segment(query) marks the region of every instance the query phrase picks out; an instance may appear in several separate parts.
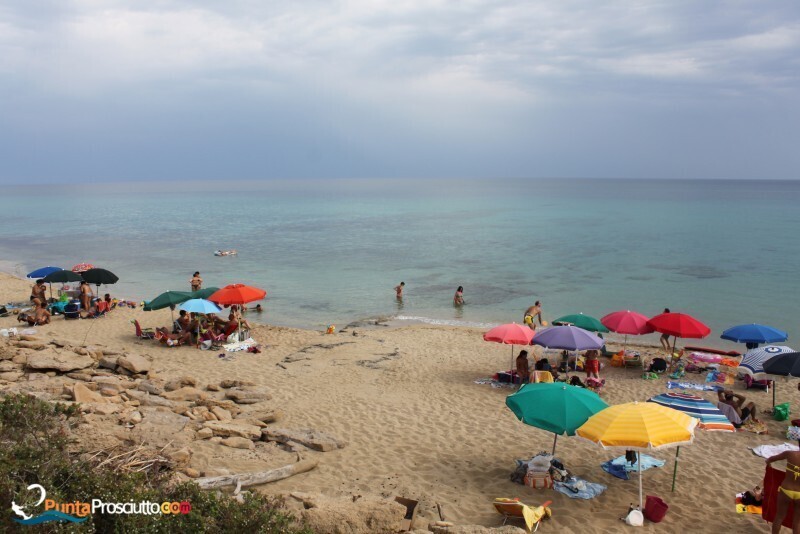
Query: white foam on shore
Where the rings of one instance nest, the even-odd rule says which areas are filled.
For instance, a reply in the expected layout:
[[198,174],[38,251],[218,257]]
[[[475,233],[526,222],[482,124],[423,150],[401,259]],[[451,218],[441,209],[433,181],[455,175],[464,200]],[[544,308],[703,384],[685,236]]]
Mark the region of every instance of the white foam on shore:
[[462,321],[451,319],[437,319],[420,316],[413,316],[400,315],[393,317],[394,320],[444,326],[456,326],[482,328],[491,328],[499,325],[498,324],[490,323],[466,321]]

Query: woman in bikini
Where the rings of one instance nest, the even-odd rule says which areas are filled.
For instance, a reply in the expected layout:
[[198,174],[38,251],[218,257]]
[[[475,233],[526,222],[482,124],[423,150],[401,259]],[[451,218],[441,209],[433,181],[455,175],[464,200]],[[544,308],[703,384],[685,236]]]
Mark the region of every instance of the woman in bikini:
[[[767,466],[777,461],[786,460],[786,476],[778,489],[777,500],[777,509],[771,532],[775,534],[780,532],[784,518],[787,513],[790,506],[792,507],[794,512],[792,532],[795,534],[800,534],[800,451],[785,451],[766,460]],[[796,432],[791,437],[800,440],[800,433]]]

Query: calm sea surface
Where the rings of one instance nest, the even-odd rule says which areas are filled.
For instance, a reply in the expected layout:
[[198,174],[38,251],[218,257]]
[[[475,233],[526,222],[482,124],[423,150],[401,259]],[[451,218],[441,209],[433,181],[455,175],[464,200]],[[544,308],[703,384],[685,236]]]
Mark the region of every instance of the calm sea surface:
[[[257,184],[143,184],[138,186],[5,188],[0,199],[0,266],[19,275],[46,264],[69,267],[84,260],[116,272],[120,278],[113,294],[138,299],[151,298],[166,289],[186,290],[193,271],[200,270],[207,286],[240,282],[268,289],[264,322],[313,328],[379,316],[453,324],[494,324],[521,320],[522,312],[537,299],[542,300],[548,321],[566,313],[583,312],[598,317],[617,309],[633,309],[652,316],[666,307],[695,315],[714,330],[706,342],[719,345],[720,331],[732,325],[758,321],[790,331],[790,346],[800,335],[798,266],[800,262],[800,182],[579,180],[495,181],[321,181]],[[458,285],[464,285],[465,307],[454,309],[451,299]],[[238,257],[213,257],[214,249],[238,249]],[[392,287],[405,280],[405,298],[398,304]]]

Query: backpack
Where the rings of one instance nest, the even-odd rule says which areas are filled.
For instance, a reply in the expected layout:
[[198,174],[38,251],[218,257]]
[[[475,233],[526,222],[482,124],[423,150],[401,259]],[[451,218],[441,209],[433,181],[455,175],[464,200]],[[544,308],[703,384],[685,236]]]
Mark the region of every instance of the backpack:
[[654,358],[651,363],[649,369],[650,372],[662,372],[666,371],[667,367],[667,363],[665,359],[661,358]]

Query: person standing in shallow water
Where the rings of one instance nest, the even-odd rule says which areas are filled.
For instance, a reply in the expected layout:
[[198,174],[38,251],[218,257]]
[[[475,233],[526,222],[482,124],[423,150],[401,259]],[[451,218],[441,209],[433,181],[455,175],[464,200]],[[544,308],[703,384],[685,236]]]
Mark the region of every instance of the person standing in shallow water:
[[191,290],[194,291],[199,291],[202,287],[203,280],[202,279],[199,272],[195,272],[193,275],[192,279],[190,281]]
[[405,281],[401,281],[399,285],[398,285],[394,288],[396,292],[396,298],[398,299],[402,299],[403,295],[403,290],[405,285]]
[[458,286],[453,299],[453,302],[455,306],[460,306],[464,304],[463,291],[463,286]]

